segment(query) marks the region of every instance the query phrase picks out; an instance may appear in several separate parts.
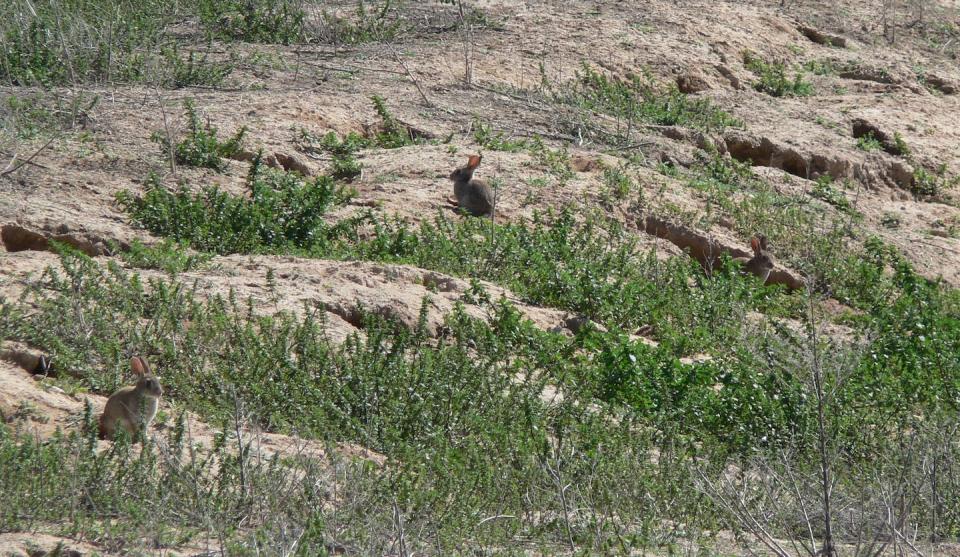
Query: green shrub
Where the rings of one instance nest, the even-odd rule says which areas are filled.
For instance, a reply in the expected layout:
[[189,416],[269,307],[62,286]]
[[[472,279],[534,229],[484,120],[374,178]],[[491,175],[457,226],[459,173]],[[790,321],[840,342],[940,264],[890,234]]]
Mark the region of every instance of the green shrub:
[[201,22],[212,36],[229,40],[237,40],[254,43],[287,44],[298,42],[303,35],[305,14],[301,2],[297,0],[281,0],[277,1],[257,0],[199,0],[198,10]]
[[570,88],[553,91],[554,100],[610,115],[622,119],[624,127],[629,122],[684,126],[712,130],[722,130],[727,127],[735,127],[743,125],[726,112],[714,106],[707,98],[694,99],[678,91],[675,86],[660,88],[639,76],[634,76],[628,80],[612,79],[584,64],[578,72]]
[[161,54],[168,69],[170,75],[163,80],[164,85],[173,88],[180,88],[194,86],[203,86],[216,87],[221,85],[234,69],[233,62],[210,62],[206,54],[200,54],[191,50],[184,59],[175,44],[173,47],[166,47],[161,50]]
[[375,9],[369,8],[367,2],[360,0],[352,17],[339,17],[323,11],[322,16],[322,25],[313,38],[323,43],[344,44],[357,44],[388,41],[394,40],[405,28],[404,21],[391,15],[394,5],[393,0],[384,0],[379,8]]
[[208,254],[198,253],[189,253],[188,248],[185,243],[165,239],[152,246],[146,246],[139,239],[135,239],[127,251],[117,250],[125,263],[136,268],[161,270],[171,275],[199,268],[208,262],[212,256]]
[[910,189],[915,195],[922,197],[941,197],[946,190],[960,183],[960,176],[948,176],[946,169],[946,164],[941,164],[936,170],[932,172],[919,165],[915,166]]
[[792,80],[787,77],[785,65],[781,62],[770,63],[748,51],[743,56],[745,66],[760,77],[753,85],[756,90],[777,97],[809,96],[813,94],[813,89],[811,83],[803,81],[803,72],[797,72]]
[[183,14],[176,3],[157,0],[138,2],[115,2],[104,0],[76,2],[13,0],[0,23],[0,79],[9,80],[13,85],[51,86],[88,82],[138,81],[145,78],[151,55],[164,40],[165,27]]
[[876,138],[872,132],[868,132],[868,133],[857,138],[856,146],[860,149],[869,152],[883,149],[883,145],[881,141]]
[[823,175],[815,181],[813,188],[810,195],[831,205],[844,213],[854,213],[855,211],[852,205],[844,193],[833,186],[833,180],[831,176],[827,175]]
[[324,218],[330,209],[345,202],[352,194],[326,176],[306,180],[295,174],[264,168],[258,158],[253,161],[247,180],[250,197],[233,196],[214,188],[205,188],[195,195],[184,188],[172,194],[155,179],[149,179],[144,197],[136,197],[124,191],[118,196],[120,202],[139,224],[156,234],[187,242],[195,249],[222,254],[294,250],[321,250],[353,226],[350,221],[330,226]]
[[482,148],[496,151],[517,152],[522,151],[528,147],[528,141],[524,139],[512,139],[507,137],[501,132],[494,133],[490,125],[485,123],[476,117],[473,122],[474,134],[474,139]]
[[[247,127],[241,127],[234,136],[224,142],[220,141],[217,135],[217,130],[208,123],[202,122],[191,100],[187,99],[183,102],[188,124],[187,135],[174,147],[174,156],[177,163],[182,165],[209,168],[218,171],[223,171],[226,167],[226,162],[222,159],[233,157],[240,151]],[[170,147],[168,138],[159,131],[152,136],[152,140],[160,145],[162,155],[169,155]]]

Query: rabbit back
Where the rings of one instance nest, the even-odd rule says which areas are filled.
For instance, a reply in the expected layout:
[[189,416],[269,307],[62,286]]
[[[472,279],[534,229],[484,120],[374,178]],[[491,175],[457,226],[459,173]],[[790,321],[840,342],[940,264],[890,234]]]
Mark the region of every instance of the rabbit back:
[[100,437],[104,439],[112,439],[115,435],[118,427],[123,427],[132,438],[141,427],[148,427],[156,415],[158,408],[158,397],[152,396],[136,386],[129,386],[120,389],[110,396],[100,418]]
[[493,213],[495,198],[493,190],[485,181],[477,179],[466,181],[459,181],[454,183],[454,194],[460,207],[466,210],[473,216],[489,216]]

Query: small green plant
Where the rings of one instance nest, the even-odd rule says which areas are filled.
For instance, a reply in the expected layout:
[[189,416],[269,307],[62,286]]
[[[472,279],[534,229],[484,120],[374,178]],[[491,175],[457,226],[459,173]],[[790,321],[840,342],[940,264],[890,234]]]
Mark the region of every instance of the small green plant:
[[889,229],[898,229],[901,225],[901,219],[899,214],[891,212],[884,212],[881,218],[881,225]]
[[617,200],[625,200],[634,189],[634,184],[627,172],[625,167],[621,166],[616,168],[610,167],[603,168],[603,180],[608,192]]
[[325,176],[307,180],[294,173],[288,173],[264,167],[259,157],[252,162],[247,181],[250,197],[232,196],[213,187],[194,194],[185,189],[170,193],[155,177],[148,180],[146,193],[140,197],[121,191],[117,200],[133,217],[136,222],[154,233],[186,242],[195,249],[222,254],[273,251],[322,251],[343,234],[354,230],[356,223],[351,220],[331,225],[324,219],[329,210],[346,202],[354,193]]
[[908,160],[912,160],[912,151],[908,145],[905,140],[899,132],[894,132],[894,146],[897,154],[903,157]]
[[821,200],[846,213],[850,213],[854,211],[853,207],[843,192],[834,187],[832,176],[824,174],[815,181],[813,188],[810,193],[811,196]]
[[910,190],[916,195],[922,197],[938,197],[942,195],[944,191],[952,187],[960,182],[960,176],[948,176],[946,164],[942,164],[934,171],[930,171],[921,166],[917,165],[914,170]]
[[575,176],[570,164],[570,156],[565,146],[559,149],[551,149],[545,145],[540,137],[536,137],[527,145],[530,152],[539,163],[545,165],[550,173],[555,177],[560,185],[567,184],[565,183]]
[[165,239],[153,246],[144,245],[139,239],[134,239],[127,251],[119,251],[121,259],[128,265],[136,268],[161,270],[171,275],[199,268],[211,260],[212,255],[203,253],[191,253],[186,243]]
[[869,152],[883,149],[883,145],[881,141],[874,136],[873,132],[869,132],[857,138],[856,146],[860,149]]
[[371,9],[364,0],[360,0],[352,17],[340,17],[323,11],[321,19],[323,24],[316,32],[315,39],[322,43],[343,44],[358,44],[374,42],[384,42],[393,40],[406,29],[403,20],[392,16],[394,0],[384,0],[379,9]]
[[743,123],[713,104],[708,99],[690,97],[677,90],[676,86],[660,87],[644,76],[632,76],[626,80],[612,78],[584,64],[570,84],[554,85],[543,76],[545,88],[553,101],[587,111],[593,111],[613,116],[619,123],[617,130],[598,129],[589,115],[584,116],[576,126],[591,126],[606,139],[619,142],[632,140],[629,136],[633,125],[644,123],[683,126],[709,130],[722,130],[728,127],[740,127]]
[[831,75],[837,71],[836,63],[830,59],[817,59],[813,60],[809,60],[803,64],[803,68],[807,71],[815,75]]
[[376,134],[375,141],[376,145],[380,147],[390,149],[402,147],[417,143],[416,142],[409,129],[393,116],[386,105],[386,101],[378,95],[375,95],[370,98],[381,121],[380,131]]
[[360,176],[362,172],[362,165],[353,155],[349,153],[334,155],[331,170],[331,176],[336,179],[351,181],[355,178]]
[[[243,140],[247,130],[245,126],[241,127],[231,138],[224,142],[219,141],[217,130],[208,123],[202,122],[191,99],[186,99],[184,103],[184,108],[188,122],[187,136],[175,145],[174,156],[177,163],[182,165],[209,168],[218,171],[222,171],[227,167],[224,158],[234,157],[241,149]],[[151,139],[160,145],[162,154],[167,156],[170,149],[169,140],[162,132],[156,132]]]
[[170,73],[169,77],[165,80],[165,85],[174,88],[179,88],[193,86],[203,86],[216,87],[221,85],[224,81],[234,70],[233,62],[212,62],[208,60],[207,54],[200,55],[193,50],[184,59],[180,54],[175,44],[173,47],[163,48],[161,54]]
[[808,96],[813,94],[813,87],[809,82],[803,81],[803,72],[797,72],[792,80],[787,77],[785,65],[781,62],[770,63],[757,56],[749,51],[745,51],[743,55],[744,65],[760,78],[752,84],[757,91],[776,97]]
[[501,132],[494,133],[491,126],[485,123],[476,117],[473,122],[474,134],[474,139],[482,148],[496,151],[517,152],[527,149],[529,142],[524,138],[514,139],[507,137]]
[[200,0],[198,10],[201,22],[212,37],[258,43],[289,44],[299,41],[303,35],[305,14],[300,2],[296,0]]

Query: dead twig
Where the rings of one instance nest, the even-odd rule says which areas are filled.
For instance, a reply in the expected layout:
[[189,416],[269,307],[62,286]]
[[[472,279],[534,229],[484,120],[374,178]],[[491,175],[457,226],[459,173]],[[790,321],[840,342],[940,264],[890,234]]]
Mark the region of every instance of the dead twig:
[[335,66],[307,61],[303,61],[304,64],[314,67],[334,71],[338,71],[346,73],[357,73],[362,71],[378,73],[384,73],[396,75],[405,75],[404,72],[394,70],[379,68],[373,68],[357,66]]
[[426,105],[432,108],[433,104],[426,95],[419,82],[413,74],[406,63],[402,58],[395,48],[391,44],[391,50],[396,60],[403,68],[407,76],[414,85]]
[[176,176],[176,164],[173,141],[172,135],[171,135],[166,114],[164,107],[163,100],[158,87],[155,89],[163,121],[166,136],[171,172],[172,176]]
[[35,151],[32,155],[15,166],[13,166],[16,159],[16,153],[3,171],[0,173],[0,177],[6,176],[18,170],[28,164],[32,164],[32,160],[51,144],[56,138],[52,136],[45,144]]

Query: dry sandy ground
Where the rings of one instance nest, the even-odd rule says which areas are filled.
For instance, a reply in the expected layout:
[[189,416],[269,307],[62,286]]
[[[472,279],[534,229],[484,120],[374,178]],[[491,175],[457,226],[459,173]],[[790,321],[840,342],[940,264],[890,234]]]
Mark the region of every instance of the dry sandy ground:
[[[223,134],[247,125],[251,147],[297,157],[311,172],[323,172],[331,161],[297,151],[297,132],[363,132],[377,121],[369,98],[380,94],[401,122],[436,137],[452,136],[450,144],[361,152],[362,174],[353,208],[373,206],[416,222],[449,210],[443,202],[452,191],[446,174],[478,149],[471,136],[475,117],[512,136],[527,137],[539,132],[553,148],[568,136],[575,176],[562,186],[530,153],[485,152],[480,175],[498,177],[506,184],[498,219],[523,220],[539,209],[573,203],[601,207],[602,173],[598,162],[615,166],[627,152],[604,152],[560,110],[534,96],[503,91],[536,90],[542,75],[557,83],[572,77],[583,62],[620,77],[645,71],[661,82],[679,82],[743,119],[747,131],[708,139],[736,154],[753,144],[769,159],[758,171],[769,180],[807,189],[821,173],[851,179],[858,187],[857,205],[869,230],[900,249],[923,273],[960,287],[960,215],[953,190],[936,202],[916,199],[904,189],[902,161],[891,154],[857,150],[852,127],[860,119],[889,134],[900,132],[919,162],[960,174],[960,39],[950,40],[944,29],[960,27],[960,2],[940,0],[926,15],[928,25],[905,27],[915,16],[902,8],[895,46],[884,40],[878,1],[794,1],[781,11],[777,1],[545,1],[482,0],[472,3],[498,25],[475,32],[474,88],[464,87],[460,35],[421,27],[394,46],[245,48],[245,52],[271,52],[273,68],[249,65],[236,70],[226,90],[192,89],[159,92],[136,86],[92,90],[101,100],[76,132],[65,135],[18,172],[0,178],[0,226],[9,226],[0,249],[0,295],[15,296],[57,258],[46,251],[11,251],[41,244],[44,237],[68,239],[108,258],[108,241],[156,240],[134,226],[113,200],[120,190],[141,191],[147,173],[156,172],[166,184],[216,185],[239,194],[247,165],[233,160],[224,174],[182,167],[173,174],[150,135],[163,129],[164,113],[176,132],[182,128],[181,102],[189,97]],[[413,323],[425,295],[430,297],[429,326],[434,331],[468,286],[467,281],[412,267],[278,257],[217,257],[205,270],[186,273],[207,295],[234,289],[263,311],[317,309],[326,311],[335,339],[357,331],[354,310],[357,304]],[[75,426],[84,403],[7,362],[0,362],[0,410],[40,436]],[[741,62],[744,49],[794,65],[824,60],[852,70],[810,77],[818,93],[806,98],[779,99],[757,92],[749,84],[755,77]],[[642,157],[690,160],[698,140],[666,129],[634,129]],[[651,167],[637,170],[643,195],[696,212],[705,212],[704,202]],[[628,207],[604,206],[636,232],[642,244],[664,255],[681,253],[675,245],[642,232],[638,213]],[[512,293],[488,284],[492,294],[512,299],[525,315],[545,330],[561,324],[563,312],[521,304]],[[746,251],[747,239],[718,226],[700,234]],[[847,48],[826,47],[807,38],[805,27],[845,39]],[[17,534],[0,535],[0,554],[24,552],[26,538]],[[266,451],[303,446],[302,442],[264,434]],[[446,6],[412,8],[425,20],[451,18]],[[431,103],[427,106],[394,55],[401,54]],[[271,293],[266,283],[267,269],[272,269],[280,287]],[[881,222],[892,214],[900,217],[900,228],[886,228]],[[345,452],[376,459],[359,447],[343,447]],[[13,146],[25,157],[40,145]],[[482,317],[482,309],[468,305],[468,312]],[[0,95],[25,94],[7,87]],[[206,427],[194,421],[201,439]],[[96,550],[76,543],[81,553]],[[104,398],[90,395],[96,407]]]

